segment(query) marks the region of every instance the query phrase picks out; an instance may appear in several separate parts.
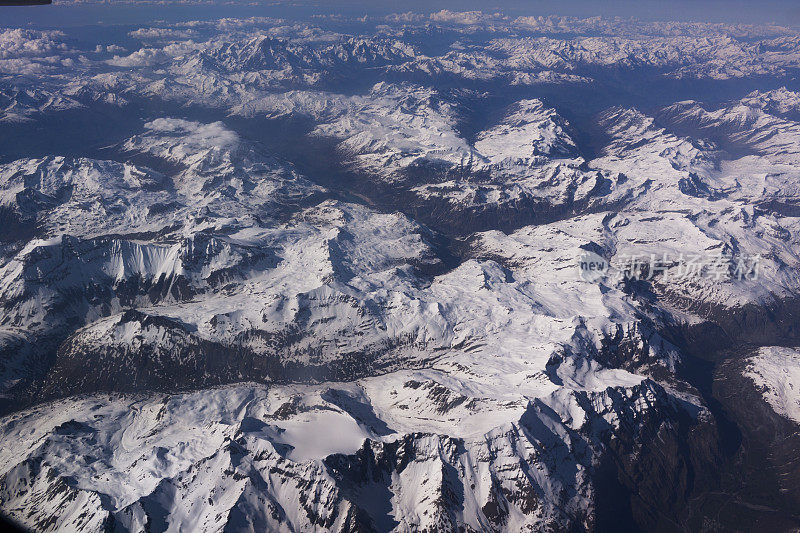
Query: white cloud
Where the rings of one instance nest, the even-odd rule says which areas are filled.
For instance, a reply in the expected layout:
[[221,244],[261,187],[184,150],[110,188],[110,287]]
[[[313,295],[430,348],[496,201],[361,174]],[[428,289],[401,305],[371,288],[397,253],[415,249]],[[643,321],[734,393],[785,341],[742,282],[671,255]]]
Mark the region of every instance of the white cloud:
[[175,118],[160,118],[144,124],[145,129],[157,134],[169,134],[180,136],[182,145],[197,150],[216,148],[224,150],[235,148],[239,143],[239,138],[236,133],[226,128],[222,122],[216,122],[207,124]]
[[64,33],[59,31],[40,31],[24,29],[12,29],[10,30],[0,30],[0,59],[9,59],[19,57],[40,57],[59,52],[69,51],[69,47],[63,41]]
[[11,59],[0,59],[0,73],[22,75],[42,75],[54,70],[54,66],[27,58],[15,58]]
[[161,49],[149,48],[143,48],[127,56],[123,56],[115,55],[113,59],[107,60],[107,64],[120,67],[138,67],[155,65],[169,60],[169,56]]
[[430,15],[430,20],[438,22],[446,22],[458,24],[471,25],[479,24],[495,20],[506,18],[498,13],[491,15],[478,11],[456,12],[444,9]]
[[190,29],[184,29],[162,28],[153,27],[149,28],[141,28],[129,33],[130,36],[141,40],[179,40],[192,38],[197,35],[197,31]]

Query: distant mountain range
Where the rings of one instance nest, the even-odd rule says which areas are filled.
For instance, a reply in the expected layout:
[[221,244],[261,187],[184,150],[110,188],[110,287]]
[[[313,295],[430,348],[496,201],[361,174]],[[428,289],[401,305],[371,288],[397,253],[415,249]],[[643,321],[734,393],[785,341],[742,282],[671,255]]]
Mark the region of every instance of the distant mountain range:
[[[96,35],[73,30],[10,28],[0,30],[0,450],[0,512],[34,531],[657,531],[796,530],[800,525],[800,388],[800,274],[800,32],[779,27],[444,12],[357,18],[319,17],[313,25],[286,19],[254,18],[110,28]],[[578,263],[587,252],[615,269],[586,278]]]

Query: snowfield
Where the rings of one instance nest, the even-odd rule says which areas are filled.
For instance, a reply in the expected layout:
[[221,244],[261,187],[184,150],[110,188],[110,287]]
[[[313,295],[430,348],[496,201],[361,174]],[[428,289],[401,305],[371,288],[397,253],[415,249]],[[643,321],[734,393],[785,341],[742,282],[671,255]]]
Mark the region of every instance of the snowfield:
[[795,349],[776,347],[761,348],[757,355],[749,359],[744,376],[751,378],[762,393],[765,399],[774,409],[779,414],[800,423],[800,394],[798,394],[798,372],[800,372],[800,357]]
[[[784,27],[496,15],[444,12],[346,20],[225,19],[126,28],[116,43],[57,31],[0,28],[0,257],[0,511],[27,527],[43,531],[368,531],[427,532],[606,531],[617,518],[642,530],[759,527],[790,531],[800,502],[719,483],[748,468],[800,484],[797,468],[775,463],[769,437],[755,450],[763,464],[726,450],[730,422],[719,413],[715,363],[751,346],[742,374],[776,414],[800,424],[800,359],[796,347],[800,273],[800,95],[791,74],[800,66],[800,33]],[[588,282],[577,265],[589,252],[616,269]],[[714,498],[735,493],[750,516],[719,513]],[[686,275],[688,258],[715,260]]]

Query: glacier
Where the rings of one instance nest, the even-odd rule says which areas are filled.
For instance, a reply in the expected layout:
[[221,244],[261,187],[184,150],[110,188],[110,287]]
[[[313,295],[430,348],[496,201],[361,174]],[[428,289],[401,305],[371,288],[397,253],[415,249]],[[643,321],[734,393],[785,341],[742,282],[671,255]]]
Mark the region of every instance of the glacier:
[[[800,89],[794,77],[800,64],[800,33],[784,26],[439,12],[365,16],[224,18],[126,26],[80,36],[73,28],[0,28],[0,460],[0,513],[33,531],[373,531],[424,532],[794,530],[800,526],[799,416],[800,202]],[[645,266],[619,278],[582,279],[577,261],[590,252],[617,266],[636,256],[666,258],[658,271]],[[723,271],[687,277],[681,257],[724,257]],[[736,276],[732,264],[758,257],[758,271]]]

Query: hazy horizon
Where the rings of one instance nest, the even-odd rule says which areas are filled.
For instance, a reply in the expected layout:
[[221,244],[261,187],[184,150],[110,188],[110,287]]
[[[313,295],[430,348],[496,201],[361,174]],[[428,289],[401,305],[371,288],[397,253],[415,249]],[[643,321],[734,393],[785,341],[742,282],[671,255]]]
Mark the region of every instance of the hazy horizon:
[[586,0],[536,0],[526,1],[514,0],[483,2],[476,0],[453,1],[449,0],[420,1],[412,0],[399,5],[394,2],[369,2],[365,0],[351,0],[336,3],[320,0],[259,2],[260,5],[228,3],[201,4],[168,0],[157,4],[146,1],[131,0],[119,2],[81,2],[57,1],[48,6],[16,7],[2,7],[3,26],[27,25],[34,27],[73,26],[97,24],[138,24],[153,20],[205,20],[227,17],[273,16],[301,19],[323,14],[339,14],[347,16],[378,15],[407,12],[431,13],[441,10],[499,12],[509,16],[568,16],[584,18],[597,16],[631,18],[647,21],[686,21],[732,23],[777,24],[792,26],[800,25],[800,6],[795,2],[784,0],[760,2],[713,0],[700,1],[678,0],[668,3],[655,0],[612,0],[601,2]]

